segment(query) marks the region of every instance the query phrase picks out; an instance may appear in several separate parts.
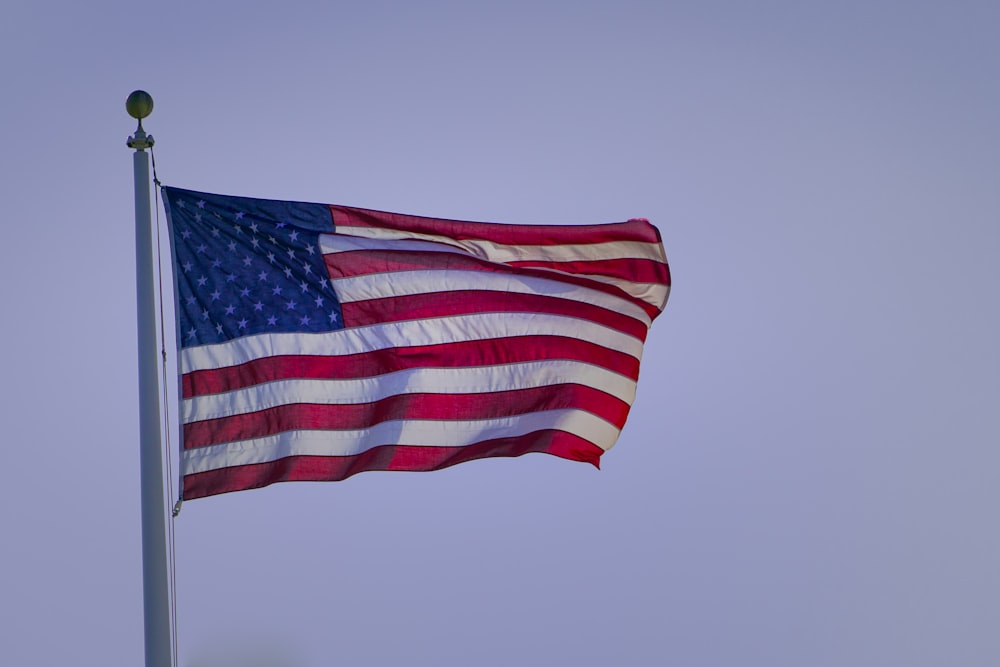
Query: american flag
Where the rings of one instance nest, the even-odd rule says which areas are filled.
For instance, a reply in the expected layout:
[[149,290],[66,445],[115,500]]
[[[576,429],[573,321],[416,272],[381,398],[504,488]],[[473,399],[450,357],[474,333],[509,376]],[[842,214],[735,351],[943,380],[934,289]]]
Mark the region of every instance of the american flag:
[[634,399],[642,349],[649,326],[665,305],[671,280],[658,230],[644,220],[580,226],[516,225],[451,221],[340,206],[223,196],[165,187],[163,193],[172,233],[180,348],[183,497],[189,499],[288,481],[339,480],[367,470],[435,470],[473,459],[541,452],[598,465],[601,455],[615,443]]

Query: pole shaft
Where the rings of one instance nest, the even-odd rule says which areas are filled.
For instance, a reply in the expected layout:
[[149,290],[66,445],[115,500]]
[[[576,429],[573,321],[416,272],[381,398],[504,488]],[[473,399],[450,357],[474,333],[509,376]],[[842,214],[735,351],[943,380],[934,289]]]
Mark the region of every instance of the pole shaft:
[[171,667],[172,663],[165,512],[157,361],[158,357],[151,213],[150,198],[149,155],[140,148],[133,154],[135,197],[138,339],[140,429],[140,462],[145,660],[146,667]]

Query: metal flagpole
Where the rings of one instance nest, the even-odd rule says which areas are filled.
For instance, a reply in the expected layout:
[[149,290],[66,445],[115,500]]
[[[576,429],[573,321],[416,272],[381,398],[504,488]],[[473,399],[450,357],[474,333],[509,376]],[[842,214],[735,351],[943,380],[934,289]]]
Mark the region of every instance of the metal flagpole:
[[128,114],[139,121],[135,135],[128,138],[127,146],[135,150],[133,157],[135,202],[140,426],[140,461],[145,661],[146,667],[172,667],[172,649],[170,628],[168,572],[160,419],[155,308],[155,289],[150,198],[150,177],[149,156],[144,149],[153,147],[154,139],[142,129],[141,120],[153,110],[153,99],[145,91],[133,91],[126,101]]

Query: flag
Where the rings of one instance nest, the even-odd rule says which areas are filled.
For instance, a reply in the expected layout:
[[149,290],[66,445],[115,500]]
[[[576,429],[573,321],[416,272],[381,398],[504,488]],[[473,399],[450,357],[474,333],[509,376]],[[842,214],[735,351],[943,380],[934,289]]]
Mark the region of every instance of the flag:
[[163,187],[164,201],[171,230],[176,291],[181,396],[183,497],[189,499],[290,481],[340,480],[367,470],[435,470],[474,459],[541,452],[598,466],[601,455],[615,443],[634,399],[643,344],[651,321],[663,310],[669,291],[669,272],[658,230],[645,220],[595,225],[519,225],[452,221],[339,206],[224,196]]

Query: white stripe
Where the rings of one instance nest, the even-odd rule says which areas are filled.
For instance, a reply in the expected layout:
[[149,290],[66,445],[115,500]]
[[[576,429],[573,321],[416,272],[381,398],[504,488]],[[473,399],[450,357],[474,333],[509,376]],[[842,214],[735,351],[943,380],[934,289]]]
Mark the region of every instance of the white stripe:
[[550,296],[577,302],[591,304],[632,317],[648,327],[652,323],[646,312],[634,303],[605,292],[557,280],[513,274],[458,270],[434,269],[371,274],[337,279],[331,281],[341,303],[348,303],[399,296],[455,291],[478,290]]
[[[650,259],[666,263],[666,259],[662,244],[637,241],[616,241],[587,244],[546,244],[532,245],[520,244],[512,245],[477,239],[455,239],[447,236],[373,227],[337,226],[337,234],[320,234],[320,245],[324,253],[338,252],[338,239],[341,235],[388,241],[400,240],[429,242],[435,244],[446,244],[463,250],[470,255],[497,262],[538,261],[591,261],[615,259]],[[386,244],[383,249],[392,249],[397,246]]]
[[320,234],[319,241],[321,251],[323,255],[357,251],[395,251],[449,253],[467,256],[472,254],[466,250],[444,242],[435,242],[420,240],[409,240],[401,239],[393,240],[375,239],[345,234]]
[[[657,256],[640,255],[639,258],[667,262],[661,245],[638,242],[612,242],[600,244],[570,246],[499,246],[491,242],[469,241],[457,241],[444,236],[416,235],[430,240],[356,237],[345,234],[331,235],[325,234],[320,236],[321,251],[325,254],[334,254],[342,252],[388,250],[414,252],[442,252],[470,256],[496,263],[506,263],[523,259],[540,259],[552,261],[600,260],[634,258],[628,254],[604,254],[640,245],[647,250],[654,248]],[[665,304],[669,287],[658,283],[643,283],[606,275],[565,271],[552,267],[532,267],[536,270],[547,270],[562,275],[569,275],[592,280],[617,287],[627,294],[661,308]],[[586,256],[578,254],[580,249],[591,250]],[[513,257],[515,250],[522,251],[519,258]],[[491,252],[497,248],[508,249],[503,252]],[[488,249],[477,244],[489,243]],[[632,304],[628,304],[635,310],[643,312]],[[617,248],[621,244],[631,244],[623,248]],[[558,255],[566,255],[558,259],[553,259]]]
[[458,447],[498,438],[522,436],[542,429],[556,429],[569,432],[591,442],[606,451],[613,446],[620,432],[617,428],[593,414],[575,409],[561,409],[495,419],[459,421],[421,420],[402,420],[383,422],[367,429],[349,430],[305,430],[291,431],[265,437],[227,443],[185,451],[182,456],[183,474],[187,475],[234,466],[263,463],[298,455],[325,456],[352,456],[382,445],[400,445]]
[[[670,286],[659,283],[646,283],[630,281],[615,277],[591,274],[574,273],[567,275],[572,275],[611,285],[617,287],[632,297],[649,303],[663,310],[669,295]],[[539,270],[551,270],[557,273],[566,273],[551,269],[535,269]]]
[[529,317],[517,317],[507,313],[486,313],[380,324],[321,333],[281,333],[247,336],[219,344],[185,348],[180,351],[181,373],[228,367],[267,357],[284,355],[333,356],[356,354],[385,349],[532,335],[564,336],[590,342],[641,359],[642,341],[606,326],[575,318],[545,314],[534,314]]
[[413,368],[366,378],[338,379],[293,379],[269,382],[218,394],[196,396],[184,400],[182,407],[183,422],[187,423],[255,412],[283,405],[296,404],[340,405],[369,403],[400,394],[471,394],[508,391],[566,384],[577,384],[592,387],[615,397],[630,405],[634,401],[636,384],[634,380],[599,366],[575,360],[546,360],[511,364],[454,368]]
[[[635,299],[643,301],[657,307],[662,311],[669,293],[670,286],[658,283],[646,283],[631,281],[616,277],[596,274],[582,273],[573,273],[546,267],[532,267],[533,271],[548,271],[558,274],[572,276],[613,286]],[[635,308],[632,302],[621,300],[620,302],[631,308]],[[649,326],[651,320],[646,316],[644,320]],[[646,313],[641,308],[637,308],[637,312]],[[606,296],[607,292],[597,292]]]

